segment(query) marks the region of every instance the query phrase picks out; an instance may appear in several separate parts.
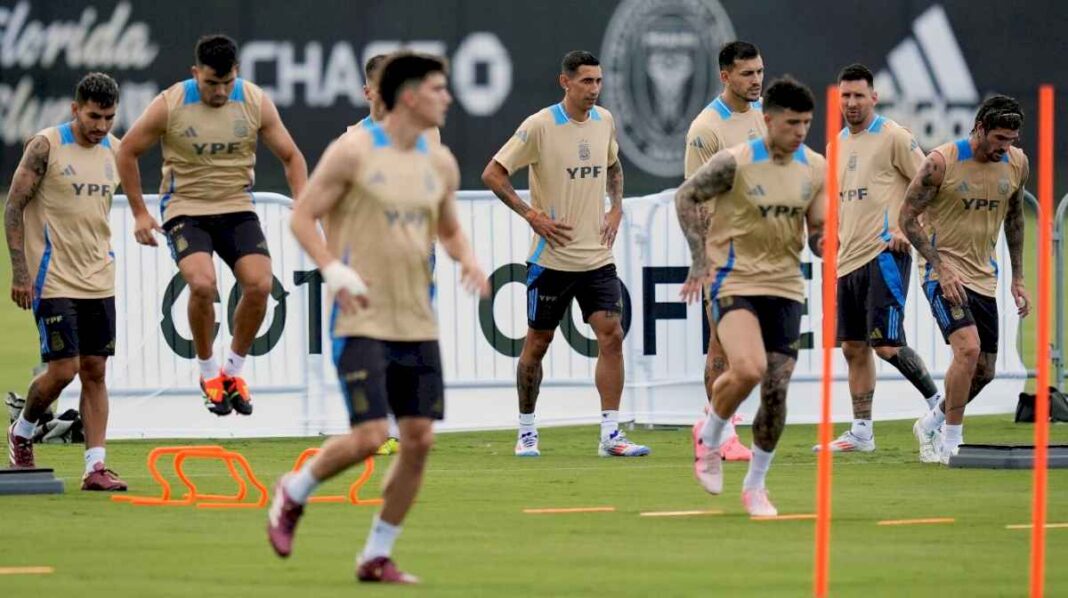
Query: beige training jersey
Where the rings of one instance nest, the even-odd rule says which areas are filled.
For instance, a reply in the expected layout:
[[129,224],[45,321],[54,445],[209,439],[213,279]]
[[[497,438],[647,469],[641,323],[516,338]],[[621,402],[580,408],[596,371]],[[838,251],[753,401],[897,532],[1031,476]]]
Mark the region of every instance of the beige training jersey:
[[25,247],[36,300],[43,298],[103,298],[115,295],[115,258],[111,248],[111,235],[109,216],[113,195],[120,183],[114,159],[119,147],[119,139],[110,134],[99,144],[86,148],[77,143],[71,123],[41,130],[37,135],[47,139],[50,147],[47,170],[35,194],[24,211]]
[[804,302],[804,286],[800,265],[800,256],[804,245],[807,212],[812,201],[821,201],[826,166],[824,157],[805,146],[800,146],[788,164],[775,164],[763,138],[726,149],[734,156],[737,165],[731,190],[713,199],[714,212],[709,241],[711,262],[717,267],[709,293],[710,297],[771,295]]
[[716,97],[693,121],[687,133],[684,166],[684,176],[689,178],[718,151],[755,139],[764,137],[766,133],[766,125],[763,118],[762,106],[759,101],[751,103],[749,110],[740,113],[734,112],[720,97]]
[[[1002,160],[995,163],[974,161],[969,139],[962,139],[933,149],[944,157],[946,164],[945,177],[934,200],[923,215],[925,228],[941,259],[955,270],[966,287],[977,293],[991,297],[995,296],[999,267],[995,255],[996,244],[1006,215],[1010,198],[1019,188],[1023,180],[1025,156],[1021,149],[1012,146]],[[918,262],[924,282],[937,280],[937,274],[921,256]]]
[[891,237],[890,231],[898,227],[897,221],[907,187],[919,170],[925,156],[909,131],[891,120],[877,115],[868,128],[853,135],[847,127],[841,131],[838,147],[837,179],[840,198],[839,231],[838,276],[844,276],[870,262],[886,249]]
[[327,243],[333,253],[367,280],[369,307],[353,314],[344,313],[334,304],[330,324],[333,337],[366,337],[389,341],[430,341],[438,338],[436,317],[432,304],[432,255],[441,203],[448,193],[441,158],[434,153],[449,152],[444,146],[432,147],[423,135],[413,150],[403,152],[395,147],[383,128],[373,125],[343,136],[338,142],[355,145],[359,158],[352,187],[324,218]]
[[[424,132],[424,135],[427,141],[431,145],[441,145],[441,135],[439,127],[431,127]],[[363,128],[368,128],[372,125],[378,124],[371,116],[367,116],[356,123],[347,127],[346,133]]]
[[226,106],[215,108],[202,103],[195,79],[191,79],[175,84],[162,93],[168,108],[167,129],[161,140],[163,160],[160,202],[162,218],[166,221],[178,216],[198,216],[253,211],[254,199],[252,193],[258,132],[261,125],[262,89],[250,82],[238,77]]
[[556,104],[527,118],[493,158],[511,174],[529,165],[532,206],[554,219],[572,226],[572,241],[559,248],[549,247],[545,240],[533,235],[528,261],[549,269],[565,271],[590,271],[613,263],[612,250],[601,243],[601,230],[604,218],[608,168],[619,161],[613,116],[599,105],[592,108],[584,122],[570,120],[562,104]]

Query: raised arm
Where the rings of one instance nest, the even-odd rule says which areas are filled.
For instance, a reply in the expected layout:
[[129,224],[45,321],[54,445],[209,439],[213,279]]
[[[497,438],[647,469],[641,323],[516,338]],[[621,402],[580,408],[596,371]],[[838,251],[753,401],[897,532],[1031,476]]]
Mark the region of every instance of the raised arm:
[[685,301],[690,302],[701,297],[702,289],[710,277],[710,264],[707,253],[706,237],[709,224],[707,210],[701,210],[700,205],[730,190],[733,186],[737,164],[733,154],[725,150],[716,154],[677,190],[675,200],[678,220],[691,251],[692,261],[688,277],[679,295]]
[[261,122],[260,135],[263,142],[268,148],[280,161],[283,165],[286,179],[293,197],[295,198],[300,196],[308,179],[308,173],[306,161],[281,119],[276,106],[270,98],[264,95],[261,105]]
[[138,158],[159,141],[166,132],[168,109],[163,95],[159,95],[153,100],[145,111],[134,123],[124,136],[116,157],[116,164],[123,190],[126,195],[135,219],[134,236],[138,243],[151,246],[158,246],[153,231],[163,231],[158,222],[148,211],[144,203],[138,162]]
[[1012,280],[1010,289],[1016,303],[1020,317],[1026,317],[1030,311],[1030,299],[1024,283],[1024,271],[1022,254],[1024,241],[1024,216],[1023,211],[1025,187],[1029,177],[1029,163],[1025,156],[1023,166],[1023,174],[1020,185],[1010,198],[1007,212],[1004,222],[1004,230],[1009,252],[1012,271]]
[[458,165],[453,155],[446,149],[440,148],[436,157],[445,176],[447,187],[441,206],[438,223],[438,237],[447,254],[461,266],[461,285],[469,292],[478,294],[484,297],[489,295],[489,283],[475,256],[468,239],[461,226],[457,212],[456,193],[459,187],[460,173]]
[[29,140],[12,179],[5,207],[5,230],[12,269],[12,281],[11,298],[21,309],[31,309],[34,300],[32,283],[25,254],[24,218],[24,210],[34,197],[47,171],[50,149],[49,141],[44,136],[35,136]]

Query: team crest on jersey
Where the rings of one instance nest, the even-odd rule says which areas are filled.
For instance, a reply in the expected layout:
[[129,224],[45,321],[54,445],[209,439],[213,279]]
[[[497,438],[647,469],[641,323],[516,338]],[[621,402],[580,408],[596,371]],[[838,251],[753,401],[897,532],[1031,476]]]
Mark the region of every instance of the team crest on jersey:
[[812,183],[809,181],[803,181],[801,189],[801,198],[806,199],[810,197],[812,193]]
[[1010,191],[1010,184],[1008,178],[1000,178],[998,185],[998,190],[1001,195],[1008,195]]
[[114,163],[109,159],[105,161],[104,168],[104,175],[106,179],[110,180],[114,180]]
[[852,153],[849,158],[847,167],[849,172],[856,171],[857,167],[858,157],[856,153]]
[[588,140],[583,139],[579,141],[578,152],[580,161],[589,161],[591,158],[591,153],[590,146]]
[[433,193],[436,189],[436,182],[435,178],[431,172],[426,172],[424,176],[424,183],[427,193]]
[[747,134],[748,139],[751,140],[758,138],[760,134],[757,130],[753,129],[749,129],[748,133]]
[[233,122],[233,133],[235,137],[242,138],[248,136],[249,132],[249,127],[247,121],[244,119],[238,119]]

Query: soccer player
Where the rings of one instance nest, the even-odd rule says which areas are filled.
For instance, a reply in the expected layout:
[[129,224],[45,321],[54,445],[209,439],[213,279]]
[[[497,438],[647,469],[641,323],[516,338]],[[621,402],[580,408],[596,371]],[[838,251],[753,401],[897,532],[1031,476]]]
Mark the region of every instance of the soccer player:
[[[387,437],[386,413],[397,415],[403,448],[386,477],[383,508],[373,519],[371,531],[356,568],[359,581],[415,584],[416,578],[397,569],[390,556],[395,539],[420,487],[433,438],[432,422],[444,418],[444,401],[438,330],[429,292],[431,284],[430,256],[436,235],[449,255],[460,264],[463,287],[488,295],[488,283],[461,228],[455,198],[460,176],[454,156],[443,146],[430,146],[424,130],[442,125],[451,99],[446,86],[445,64],[440,58],[414,54],[395,54],[382,67],[380,85],[382,101],[390,115],[383,123],[342,137],[326,150],[295,210],[290,223],[296,238],[318,265],[335,304],[331,320],[335,362],[352,424],[351,433],[326,441],[322,452],[296,473],[285,475],[277,484],[269,511],[268,540],[283,558],[291,553],[294,531],[309,496],[318,485],[373,454]],[[326,217],[326,239],[321,238],[315,222]]]
[[[764,77],[764,63],[756,45],[742,41],[734,41],[723,46],[718,57],[723,92],[695,118],[688,131],[684,174],[689,178],[718,151],[766,135],[766,129],[759,101]],[[728,366],[723,350],[716,336],[715,326],[708,311],[710,331],[704,376],[706,397],[710,406],[715,381]],[[732,423],[724,433],[725,440],[721,450],[724,459],[731,461],[749,461],[752,453],[740,441]],[[705,418],[703,415],[693,426],[693,441],[695,461],[705,447],[698,441]],[[706,205],[701,207],[711,216],[711,205]],[[706,311],[711,309],[711,304],[706,301]]]
[[[240,372],[265,314],[273,280],[268,246],[254,209],[253,182],[258,137],[281,160],[292,195],[298,197],[307,179],[307,164],[281,120],[275,105],[257,85],[238,77],[237,43],[222,34],[202,37],[196,44],[193,78],[175,84],[156,97],[127,133],[118,156],[118,168],[135,220],[135,240],[144,245],[157,246],[154,231],[165,231],[170,251],[189,289],[188,316],[200,373],[200,385],[208,411],[219,416],[252,413],[251,394]],[[235,312],[232,343],[222,368],[213,353],[217,290],[213,254],[218,254],[233,272],[242,292]],[[160,206],[163,228],[144,206],[137,159],[157,142],[161,142],[163,158]]]
[[[529,222],[534,233],[527,265],[527,298],[528,330],[518,364],[519,429],[515,455],[532,458],[541,455],[535,423],[535,408],[543,375],[542,362],[560,322],[575,299],[596,336],[599,350],[595,378],[602,411],[598,455],[627,457],[648,455],[649,448],[629,441],[617,424],[624,380],[622,313],[622,292],[611,251],[622,219],[623,177],[612,114],[596,104],[604,82],[598,58],[585,51],[572,51],[564,56],[558,82],[564,90],[563,101],[529,116],[486,166],[481,180],[510,208]],[[516,193],[508,177],[529,165],[532,205],[527,205]],[[605,192],[611,200],[611,208],[605,212]]]
[[[380,99],[380,95],[377,89],[376,77],[381,66],[389,55],[379,54],[369,58],[365,64],[365,83],[363,87],[364,95],[369,107],[369,115],[347,128],[347,132],[360,128],[366,128],[375,123],[380,123],[386,116],[387,112]],[[428,142],[436,145],[441,143],[440,129],[435,126],[425,131],[425,136]]]
[[[920,254],[924,290],[944,339],[954,353],[945,378],[945,399],[914,424],[922,462],[947,462],[963,442],[963,422],[965,407],[994,377],[998,343],[998,313],[996,290],[999,267],[994,254],[1000,228],[1004,227],[1012,269],[1011,293],[1021,318],[1029,314],[1031,303],[1024,284],[1022,251],[1024,242],[1023,197],[1029,174],[1029,162],[1023,151],[1012,145],[1018,140],[1023,120],[1022,108],[1015,99],[1001,95],[988,98],[980,106],[970,136],[933,149],[908,187],[900,217],[902,229]],[[944,422],[944,433],[939,443],[939,428]]]
[[[767,136],[720,151],[679,188],[675,197],[678,218],[694,259],[681,295],[687,302],[698,299],[711,279],[712,314],[730,367],[715,381],[712,403],[698,441],[706,447],[694,466],[702,487],[713,495],[723,492],[721,445],[724,431],[739,405],[757,384],[761,385],[761,405],[753,421],[752,458],[743,484],[742,501],[751,516],[773,516],[778,513],[768,496],[764,481],[785,424],[787,391],[798,353],[805,290],[799,263],[807,223],[809,248],[821,256],[825,207],[823,187],[826,160],[803,144],[813,117],[814,99],[808,87],[785,77],[775,81],[766,89],[763,105]],[[714,205],[714,216],[710,231],[699,208],[708,201]],[[712,263],[720,264],[712,278]]]
[[840,214],[837,295],[837,338],[847,362],[854,419],[851,428],[831,443],[830,450],[837,452],[870,452],[875,450],[872,408],[876,379],[875,365],[872,352],[899,370],[925,398],[929,410],[941,397],[920,356],[906,344],[903,320],[911,261],[911,246],[896,224],[907,186],[919,170],[924,155],[911,133],[893,121],[874,112],[878,98],[871,71],[861,63],[844,67],[838,77],[841,111],[848,125],[840,134],[838,149],[838,173]]
[[35,468],[32,440],[37,421],[77,375],[81,383],[80,409],[85,433],[85,472],[82,490],[125,491],[128,485],[105,465],[105,442],[109,408],[105,378],[107,357],[114,355],[116,334],[115,307],[115,257],[111,250],[110,206],[119,183],[114,160],[120,142],[111,132],[119,99],[119,85],[104,73],[89,73],[77,84],[70,122],[40,131],[28,141],[12,181],[5,210],[5,228],[12,266],[12,299],[21,309],[32,309],[40,337],[41,358],[47,368],[30,383],[24,410],[7,431],[9,466],[19,468]]

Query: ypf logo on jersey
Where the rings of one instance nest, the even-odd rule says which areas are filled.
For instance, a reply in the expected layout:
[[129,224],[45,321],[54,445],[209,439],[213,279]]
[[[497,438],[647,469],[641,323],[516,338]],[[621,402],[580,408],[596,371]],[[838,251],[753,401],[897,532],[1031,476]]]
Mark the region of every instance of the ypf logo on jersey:
[[676,177],[683,174],[686,133],[691,119],[720,91],[717,59],[721,45],[736,38],[733,27],[726,12],[718,0],[624,0],[618,6],[607,27],[601,53],[604,76],[603,102],[616,116],[618,141],[623,153],[643,171],[663,177]]

